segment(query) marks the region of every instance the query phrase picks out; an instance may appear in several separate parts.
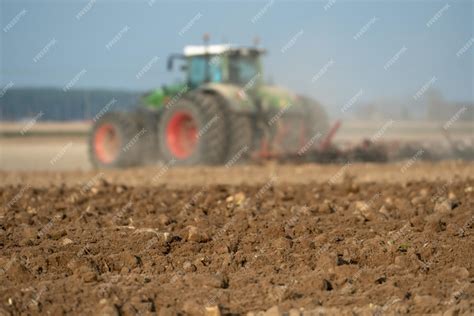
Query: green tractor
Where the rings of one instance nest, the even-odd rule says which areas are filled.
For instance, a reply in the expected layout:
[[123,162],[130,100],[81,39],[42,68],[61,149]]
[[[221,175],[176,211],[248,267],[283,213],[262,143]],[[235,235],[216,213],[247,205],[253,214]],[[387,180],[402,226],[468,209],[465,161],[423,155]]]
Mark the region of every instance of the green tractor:
[[162,87],[142,97],[143,106],[132,112],[107,112],[94,122],[89,140],[91,161],[94,166],[100,168],[126,167],[158,162],[172,162],[176,165],[229,165],[257,157],[296,155],[302,156],[322,141],[329,128],[327,115],[320,105],[308,98],[296,95],[282,88],[264,84],[261,56],[265,54],[265,50],[255,47],[236,47],[228,45],[186,46],[183,54],[172,54],[168,60],[168,69],[172,70],[176,61],[181,60],[181,68],[186,74],[186,80],[181,84]]

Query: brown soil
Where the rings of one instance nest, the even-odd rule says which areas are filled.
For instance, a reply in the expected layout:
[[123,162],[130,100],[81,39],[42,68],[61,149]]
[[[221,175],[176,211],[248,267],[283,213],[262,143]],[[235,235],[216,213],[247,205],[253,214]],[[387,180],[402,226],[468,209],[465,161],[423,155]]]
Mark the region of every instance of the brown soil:
[[[171,188],[177,188],[217,184],[230,185],[264,185],[272,175],[276,176],[276,182],[299,184],[315,182],[324,183],[331,181],[338,183],[343,181],[345,175],[353,178],[357,182],[381,182],[400,183],[423,180],[430,181],[450,181],[454,179],[464,179],[474,175],[474,163],[461,161],[444,161],[436,162],[412,161],[408,160],[398,162],[382,164],[366,163],[334,164],[307,164],[295,165],[270,162],[259,165],[238,165],[228,168],[223,166],[217,167],[189,167],[173,168],[173,164],[167,163],[156,166],[133,168],[122,170],[63,171],[54,170],[20,171],[0,171],[0,178],[3,184],[23,185],[47,187],[52,184],[62,184],[82,186],[87,186],[102,178],[113,183],[126,184],[132,186],[158,186],[165,185]],[[34,160],[34,156],[30,156],[29,160]]]
[[[379,169],[382,177],[364,178],[364,172],[357,171],[334,178],[344,166],[276,167],[276,176],[264,166],[259,174],[255,165],[255,183],[251,184],[243,166],[230,170],[234,183],[220,179],[220,171],[189,169],[170,170],[163,178],[194,171],[196,177],[188,176],[188,186],[164,185],[162,179],[151,186],[130,184],[131,171],[105,173],[105,178],[83,183],[94,173],[73,173],[36,182],[39,176],[4,172],[2,178],[10,180],[0,186],[0,314],[171,315],[175,313],[218,315],[210,306],[218,306],[223,314],[244,314],[250,311],[266,311],[271,316],[294,308],[328,314],[422,314],[448,311],[453,314],[474,314],[474,181],[471,164],[415,165],[400,176],[400,165],[366,166]],[[312,168],[334,168],[322,175],[327,180],[315,181],[308,172]],[[411,172],[421,168],[427,179],[415,181]],[[304,168],[298,177],[285,176],[285,170]],[[385,174],[399,175],[385,182]],[[144,175],[139,172],[134,181],[138,183]],[[451,178],[445,177],[446,169],[451,171]]]

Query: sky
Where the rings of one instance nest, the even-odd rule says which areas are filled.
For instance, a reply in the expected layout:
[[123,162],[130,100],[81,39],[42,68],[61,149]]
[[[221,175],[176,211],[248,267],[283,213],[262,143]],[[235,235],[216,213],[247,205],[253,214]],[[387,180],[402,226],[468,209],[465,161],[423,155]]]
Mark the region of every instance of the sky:
[[251,45],[256,36],[269,52],[265,59],[265,78],[303,94],[309,95],[332,107],[343,107],[356,102],[365,102],[385,98],[406,98],[415,103],[424,99],[430,90],[438,90],[447,101],[474,103],[473,85],[474,27],[473,1],[350,1],[336,0],[314,1],[187,1],[139,0],[135,1],[89,0],[40,1],[0,0],[0,91],[9,86],[19,87],[100,88],[135,90],[143,91],[179,80],[182,76],[177,70],[171,73],[166,70],[166,59],[169,54],[182,52],[184,46],[190,44],[202,44],[203,33],[209,33],[212,44],[227,42],[243,45]]

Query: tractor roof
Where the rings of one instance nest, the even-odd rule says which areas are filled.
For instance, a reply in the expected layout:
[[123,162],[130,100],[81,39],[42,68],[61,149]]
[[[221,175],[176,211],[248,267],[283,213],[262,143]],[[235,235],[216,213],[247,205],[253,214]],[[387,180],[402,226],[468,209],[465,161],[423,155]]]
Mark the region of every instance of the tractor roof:
[[249,53],[257,54],[261,54],[265,52],[263,49],[254,47],[246,47],[240,46],[242,47],[233,46],[229,44],[219,44],[215,45],[210,45],[188,46],[184,46],[184,56],[188,57],[191,56],[195,56],[208,54],[213,55],[217,55],[230,52],[239,52],[243,54],[251,54]]

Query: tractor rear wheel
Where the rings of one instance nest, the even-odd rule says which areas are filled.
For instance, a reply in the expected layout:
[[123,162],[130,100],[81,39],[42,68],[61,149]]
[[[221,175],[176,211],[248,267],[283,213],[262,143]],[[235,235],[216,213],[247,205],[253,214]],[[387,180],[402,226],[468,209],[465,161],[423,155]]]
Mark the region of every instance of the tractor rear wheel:
[[145,127],[141,127],[138,120],[133,113],[117,112],[108,112],[95,122],[89,136],[89,154],[92,165],[97,168],[117,168],[134,166],[142,163],[142,144],[146,133],[151,133]]
[[231,166],[235,164],[239,164],[247,161],[254,147],[253,140],[254,142],[254,128],[251,116],[245,113],[234,113],[232,112],[228,114],[229,126],[229,140],[228,151],[226,159],[226,166]]
[[164,110],[160,117],[158,125],[158,144],[161,159],[165,161],[173,161],[177,165],[191,165],[202,164],[213,165],[223,163],[226,156],[227,147],[226,142],[226,123],[225,112],[219,104],[218,100],[213,95],[199,92],[191,92],[184,96],[169,108]]
[[209,97],[215,98],[225,113],[227,136],[227,154],[224,162],[227,167],[247,161],[254,147],[254,122],[250,113],[238,112],[233,111],[228,103],[222,96],[212,93],[208,93]]

